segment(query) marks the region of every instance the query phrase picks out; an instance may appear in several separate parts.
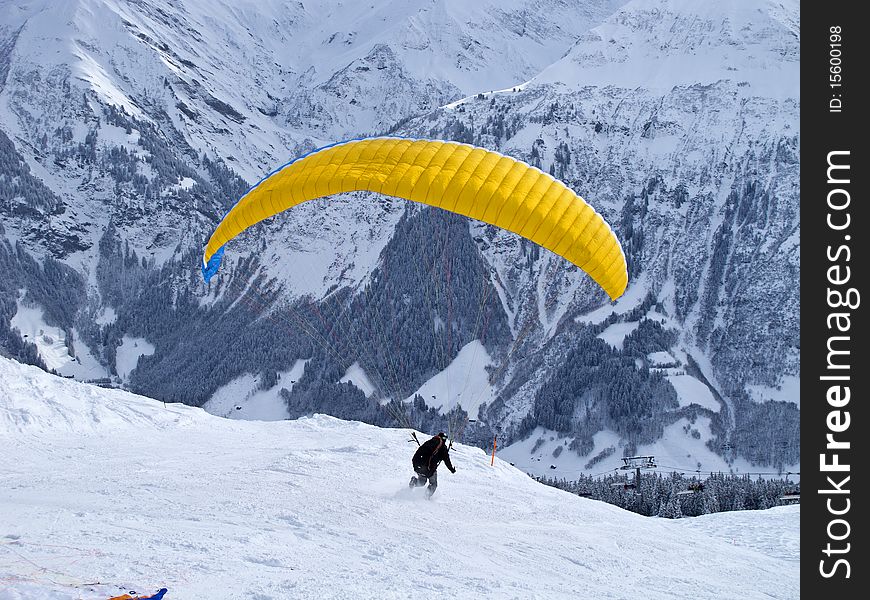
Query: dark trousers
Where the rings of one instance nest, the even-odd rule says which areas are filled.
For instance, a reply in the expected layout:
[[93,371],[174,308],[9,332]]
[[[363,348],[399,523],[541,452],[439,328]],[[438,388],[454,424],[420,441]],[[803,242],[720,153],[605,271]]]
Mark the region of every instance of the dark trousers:
[[428,482],[427,492],[430,497],[434,493],[437,487],[437,471],[429,471],[423,467],[414,468],[417,476],[411,478],[409,485],[411,488],[425,486]]

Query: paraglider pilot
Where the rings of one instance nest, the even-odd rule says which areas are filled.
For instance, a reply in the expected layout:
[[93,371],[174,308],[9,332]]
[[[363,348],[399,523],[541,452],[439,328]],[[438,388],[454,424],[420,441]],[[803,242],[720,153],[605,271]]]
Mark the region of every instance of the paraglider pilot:
[[418,474],[410,479],[409,488],[424,486],[428,480],[427,496],[431,498],[437,487],[437,469],[442,459],[451,473],[457,472],[450,460],[446,434],[441,432],[421,445],[414,454],[412,459],[413,469]]

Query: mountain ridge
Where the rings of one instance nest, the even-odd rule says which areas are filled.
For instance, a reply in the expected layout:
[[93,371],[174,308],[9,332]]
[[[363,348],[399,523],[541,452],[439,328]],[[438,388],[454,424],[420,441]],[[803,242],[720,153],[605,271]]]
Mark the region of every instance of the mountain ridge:
[[[793,96],[799,17],[794,3],[723,3],[705,12],[687,2],[615,2],[613,16],[584,17],[587,26],[538,77],[509,58],[498,70],[502,92],[464,90],[464,83],[416,78],[410,37],[385,46],[377,30],[331,40],[344,45],[333,73],[265,63],[284,34],[263,20],[260,38],[245,29],[253,14],[210,21],[195,1],[174,14],[158,2],[127,4],[94,1],[71,3],[56,40],[49,25],[34,39],[8,2],[2,10],[8,26],[0,37],[0,66],[7,77],[0,98],[6,147],[5,180],[32,182],[0,204],[6,245],[0,255],[12,276],[3,288],[3,336],[20,306],[35,305],[45,311],[45,325],[60,327],[74,354],[92,354],[105,365],[105,377],[156,397],[202,403],[236,378],[255,373],[265,386],[299,360],[315,357],[318,342],[300,331],[312,327],[325,337],[344,332],[370,347],[384,325],[324,327],[317,314],[344,315],[342,305],[362,314],[376,314],[366,292],[385,281],[381,319],[401,313],[401,295],[421,289],[420,267],[383,269],[412,247],[430,245],[420,256],[443,256],[434,286],[449,302],[420,301],[401,330],[423,345],[443,343],[447,352],[422,359],[410,343],[394,357],[386,349],[344,350],[342,357],[319,356],[299,387],[274,384],[302,414],[325,402],[344,416],[355,416],[365,392],[340,382],[355,361],[372,383],[412,397],[478,337],[491,359],[492,398],[466,435],[484,445],[494,432],[515,441],[557,413],[571,416],[555,429],[590,459],[607,449],[600,436],[619,430],[624,453],[644,447],[682,422],[677,444],[703,443],[689,453],[707,466],[763,464],[786,468],[797,463],[799,404],[792,395],[799,364],[798,96]],[[421,226],[442,221],[395,201],[354,194],[304,206],[251,230],[226,266],[226,277],[207,289],[197,278],[198,254],[213,223],[263,172],[329,140],[359,133],[360,126],[402,135],[454,139],[501,151],[552,173],[586,198],[613,224],[629,258],[631,286],[625,300],[610,306],[589,280],[535,247],[475,222],[462,229],[443,222],[452,244],[420,235]],[[611,46],[626,48],[630,77],[671,50],[655,40],[673,29],[689,33],[686,14],[715,40],[727,39],[728,58],[747,55],[730,26],[758,8],[766,10],[759,57],[726,71],[680,71],[673,85],[625,88],[586,77],[608,72],[575,62]],[[584,340],[632,382],[623,395],[646,394],[663,378],[677,393],[657,391],[645,413],[594,381],[591,397],[569,396],[547,409],[540,391],[569,385],[566,358]],[[473,323],[482,295],[499,300],[490,323],[504,322],[511,338],[466,326],[448,342],[438,322]],[[472,248],[479,298],[445,285],[448,272],[461,273],[460,247]],[[137,338],[155,347],[123,381],[115,375],[117,350],[126,357]],[[88,17],[108,10],[113,50],[96,44]],[[373,104],[396,97],[385,114],[359,104],[370,76],[380,78]],[[63,277],[70,267],[81,281],[67,297],[44,286]],[[556,2],[532,21],[559,27],[559,13],[576,4]],[[400,359],[408,365],[392,384],[376,383]],[[54,58],[58,43],[76,56],[75,69]],[[436,400],[442,407],[456,404],[459,384]],[[772,74],[770,84],[740,77],[744,70]],[[252,72],[264,81],[247,89],[233,82]],[[298,7],[281,14],[298,26],[306,18]],[[214,40],[230,40],[241,49],[230,61],[223,46]],[[669,346],[651,323],[680,334]],[[506,11],[487,36],[517,21]],[[413,39],[437,38],[445,29],[433,26]],[[296,96],[280,79],[299,76]],[[413,20],[414,27],[443,22],[442,17]],[[282,119],[295,117],[303,129],[285,129]],[[178,41],[191,30],[199,46]],[[670,353],[662,368],[650,355]],[[638,432],[625,428],[632,420],[643,422]],[[312,398],[311,389],[339,400]],[[264,70],[244,70],[259,59]],[[241,347],[237,331],[249,328]],[[264,348],[249,348],[256,335]]]

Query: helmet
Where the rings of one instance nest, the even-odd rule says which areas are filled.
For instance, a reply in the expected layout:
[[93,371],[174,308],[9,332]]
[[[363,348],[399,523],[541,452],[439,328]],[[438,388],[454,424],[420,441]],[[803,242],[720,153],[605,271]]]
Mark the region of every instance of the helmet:
[[446,441],[448,436],[447,435],[447,434],[443,432],[439,432],[436,436],[441,438],[441,439]]

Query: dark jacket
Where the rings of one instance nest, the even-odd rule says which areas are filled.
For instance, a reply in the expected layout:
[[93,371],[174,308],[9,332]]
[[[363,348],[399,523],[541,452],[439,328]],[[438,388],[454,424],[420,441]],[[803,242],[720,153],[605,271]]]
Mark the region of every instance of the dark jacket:
[[444,440],[437,435],[421,445],[414,454],[412,461],[415,471],[425,471],[429,473],[434,473],[437,469],[442,459],[450,471],[454,473],[455,469],[450,461],[448,447]]

